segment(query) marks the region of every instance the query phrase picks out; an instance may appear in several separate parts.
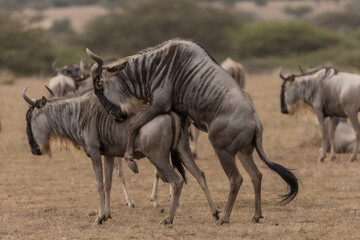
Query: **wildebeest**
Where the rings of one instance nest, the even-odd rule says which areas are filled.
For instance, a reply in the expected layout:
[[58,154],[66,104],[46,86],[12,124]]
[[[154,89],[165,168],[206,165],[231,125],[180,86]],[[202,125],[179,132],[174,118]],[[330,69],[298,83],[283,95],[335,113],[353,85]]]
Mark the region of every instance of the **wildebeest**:
[[[346,119],[341,118],[337,118],[335,119],[334,130],[334,152],[337,153],[350,153],[353,151],[355,142],[356,142],[356,138],[353,127],[347,123],[346,124]],[[325,125],[325,132],[327,140],[326,148],[327,152],[330,152],[329,130],[330,120],[329,118],[326,118],[324,123]],[[360,151],[360,147],[359,145],[358,152]]]
[[280,98],[281,102],[281,112],[285,114],[293,113],[293,105],[298,101],[303,101],[314,109],[320,124],[322,136],[322,153],[319,159],[322,162],[326,157],[326,140],[324,120],[328,116],[330,119],[329,137],[330,141],[330,158],[332,161],[335,157],[334,138],[334,128],[336,117],[349,118],[355,131],[356,139],[351,157],[351,161],[356,160],[357,153],[359,145],[360,133],[360,129],[357,114],[360,109],[360,95],[358,94],[360,89],[360,76],[354,74],[339,72],[334,67],[324,67],[310,72],[297,75],[293,74],[286,76],[283,75],[280,70],[279,74],[283,81]]
[[[236,61],[229,57],[228,57],[221,63],[221,67],[225,69],[233,78],[239,86],[243,89],[244,89],[245,85],[245,72],[243,67],[242,64]],[[193,154],[196,159],[197,157],[197,144],[200,133],[200,130],[196,128],[191,125],[189,131],[190,129],[190,133],[191,149]]]
[[257,222],[262,218],[261,205],[261,183],[262,175],[254,163],[252,154],[255,147],[260,157],[268,167],[280,175],[291,189],[284,197],[283,202],[287,203],[295,197],[298,191],[298,180],[289,170],[280,165],[270,161],[263,150],[262,141],[262,134],[263,128],[251,99],[238,85],[230,75],[198,44],[190,40],[174,39],[144,50],[135,55],[121,59],[111,64],[103,66],[103,60],[87,49],[89,56],[97,62],[91,69],[91,75],[94,81],[94,87],[95,93],[106,110],[113,115],[120,121],[131,116],[131,110],[140,102],[146,102],[150,104],[149,108],[140,113],[130,124],[130,134],[125,155],[129,162],[133,157],[133,142],[139,128],[160,114],[173,110],[193,120],[196,127],[208,132],[208,137],[230,182],[230,193],[222,216],[216,224],[228,223],[236,197],[243,179],[239,172],[235,162],[236,153],[251,178],[255,193],[255,213],[252,221]]
[[[120,123],[115,122],[112,116],[105,111],[91,90],[82,94],[78,93],[65,97],[46,100],[45,96],[35,101],[26,96],[26,87],[23,92],[23,97],[30,105],[26,115],[28,140],[32,154],[39,155],[50,151],[50,140],[57,137],[65,138],[82,147],[87,155],[91,158],[97,181],[100,201],[99,213],[94,224],[99,224],[111,217],[110,208],[110,193],[114,161],[114,157],[123,157],[129,133],[129,126],[131,118]],[[170,211],[161,223],[166,224],[172,223],[184,180],[186,181],[183,164],[197,180],[205,193],[213,215],[217,217],[218,213],[206,184],[205,175],[197,166],[193,160],[188,141],[187,127],[175,113],[170,112],[170,114],[159,115],[141,128],[135,140],[134,156],[137,160],[146,156],[156,168],[158,176],[164,181],[170,183],[173,190]],[[179,177],[170,164],[169,158],[171,152],[173,165],[178,169],[183,178]],[[103,170],[101,160],[101,155],[105,156],[104,164],[105,176],[105,187],[103,181]]]
[[82,58],[79,65],[75,64],[66,65],[61,68],[56,67],[56,60],[52,64],[52,68],[55,75],[50,79],[49,84],[49,88],[59,97],[64,96],[67,94],[77,91],[83,91],[93,87],[92,84],[91,78],[89,78],[89,68],[86,62]]
[[221,67],[225,69],[235,80],[242,89],[244,89],[245,85],[245,74],[244,69],[241,63],[238,62],[229,57],[228,57],[221,63]]

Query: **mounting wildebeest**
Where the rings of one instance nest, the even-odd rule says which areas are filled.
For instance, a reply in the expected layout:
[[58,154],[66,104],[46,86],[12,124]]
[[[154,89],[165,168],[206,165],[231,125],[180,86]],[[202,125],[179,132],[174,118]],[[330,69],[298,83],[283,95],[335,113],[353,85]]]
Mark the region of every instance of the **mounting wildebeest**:
[[[92,91],[83,94],[77,93],[66,97],[47,100],[45,97],[35,100],[26,96],[26,87],[23,92],[23,97],[30,105],[26,115],[27,125],[27,135],[32,154],[38,155],[50,151],[50,139],[59,137],[69,139],[77,146],[81,146],[87,155],[91,158],[97,181],[100,201],[99,213],[94,224],[99,224],[111,217],[110,210],[110,193],[114,161],[114,157],[123,157],[129,133],[129,126],[131,118],[120,123],[116,123],[111,115],[107,114]],[[172,190],[171,206],[167,217],[163,219],[161,223],[166,224],[172,223],[185,176],[183,165],[191,172],[198,182],[205,194],[214,217],[218,217],[218,212],[207,187],[204,173],[199,169],[193,160],[188,141],[187,126],[176,113],[170,112],[170,114],[159,115],[141,128],[135,140],[134,157],[138,159],[147,157],[155,167],[158,175],[162,180],[171,184]],[[169,161],[170,152],[172,157],[173,166],[179,170],[183,179],[177,175]],[[101,155],[105,156],[104,164],[105,176],[105,187],[103,181],[103,173]],[[138,106],[138,110],[149,106]]]
[[[229,57],[228,57],[221,63],[221,67],[227,71],[241,88],[244,89],[245,85],[245,74],[243,66],[238,62]],[[198,139],[200,132],[200,130],[196,128],[191,125],[189,131],[190,129],[190,135],[191,149],[195,159],[196,157],[197,159],[197,145]]]
[[293,113],[293,105],[298,101],[303,101],[314,109],[320,124],[322,136],[322,153],[319,159],[322,162],[326,157],[326,140],[324,120],[328,116],[330,119],[329,135],[330,141],[330,158],[332,161],[335,157],[334,140],[334,125],[337,117],[349,118],[356,133],[356,139],[351,157],[351,161],[356,160],[360,136],[360,129],[357,114],[360,109],[360,76],[354,74],[339,72],[334,67],[324,67],[310,72],[297,75],[293,74],[286,76],[283,75],[280,70],[279,74],[283,81],[280,98],[281,102],[281,112],[285,114]]
[[139,102],[147,102],[151,105],[130,122],[130,135],[127,146],[125,157],[129,162],[133,157],[133,142],[139,128],[160,114],[173,110],[192,119],[196,127],[208,132],[209,139],[230,182],[230,191],[227,203],[222,216],[216,224],[228,223],[236,197],[243,179],[239,172],[235,162],[235,154],[237,154],[251,178],[255,193],[255,213],[252,221],[257,222],[262,218],[261,205],[261,183],[262,175],[254,163],[252,155],[255,147],[261,159],[262,159],[268,167],[280,175],[290,187],[290,191],[284,196],[283,202],[287,203],[295,197],[298,191],[298,180],[289,170],[280,165],[270,161],[263,150],[262,141],[262,126],[251,99],[238,85],[230,75],[216,63],[214,59],[198,44],[192,41],[179,39],[175,39],[163,43],[153,48],[146,49],[133,56],[127,57],[111,64],[103,66],[103,60],[87,49],[89,56],[97,62],[91,69],[91,75],[94,81],[94,87],[95,93],[106,110],[120,120],[125,119],[129,117],[128,111]]

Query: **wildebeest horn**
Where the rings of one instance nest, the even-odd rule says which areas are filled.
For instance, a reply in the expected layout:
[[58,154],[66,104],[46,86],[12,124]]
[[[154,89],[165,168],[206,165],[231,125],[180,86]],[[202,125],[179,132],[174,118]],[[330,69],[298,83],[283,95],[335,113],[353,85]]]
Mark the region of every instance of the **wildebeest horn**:
[[52,89],[51,89],[45,85],[46,88],[53,97],[58,97],[57,94],[54,93]]
[[87,63],[81,58],[80,59],[80,72],[86,74],[84,73],[88,73],[89,72],[89,68]]
[[301,73],[302,74],[304,74],[304,72],[301,66],[300,65],[298,66]]
[[97,63],[99,68],[101,68],[103,64],[103,62],[104,62],[102,58],[97,55],[93,53],[87,48],[86,47],[86,51],[89,57],[90,57]]
[[22,93],[24,100],[32,106],[35,106],[36,102],[28,97],[26,94],[26,92],[28,88],[28,86],[26,86],[23,91]]
[[284,77],[282,74],[282,72],[283,66],[282,66],[279,71],[279,76],[284,80],[288,80],[288,77]]
[[57,59],[55,60],[54,60],[51,66],[52,70],[56,72],[58,72],[60,69],[56,67],[56,65],[58,61],[58,59]]

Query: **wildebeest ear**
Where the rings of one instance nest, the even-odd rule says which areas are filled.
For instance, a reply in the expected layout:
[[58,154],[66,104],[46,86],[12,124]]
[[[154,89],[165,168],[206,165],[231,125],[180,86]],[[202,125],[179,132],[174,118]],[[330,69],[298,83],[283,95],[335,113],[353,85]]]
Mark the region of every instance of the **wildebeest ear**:
[[289,79],[290,82],[293,82],[295,79],[296,78],[294,74],[292,74]]
[[116,73],[122,71],[127,65],[127,61],[123,61],[119,63],[112,64],[109,66],[105,66],[104,69],[109,72],[112,73]]
[[47,101],[46,97],[43,96],[39,101],[38,108],[41,108],[45,106],[47,102]]

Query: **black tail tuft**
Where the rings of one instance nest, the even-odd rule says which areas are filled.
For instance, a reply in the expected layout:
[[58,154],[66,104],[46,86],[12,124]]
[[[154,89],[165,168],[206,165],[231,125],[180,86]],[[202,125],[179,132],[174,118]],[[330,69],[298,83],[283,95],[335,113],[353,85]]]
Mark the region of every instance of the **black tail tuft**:
[[174,151],[171,151],[171,159],[173,167],[177,169],[180,173],[185,183],[186,185],[187,183],[187,179],[184,167],[183,166],[181,159],[178,153],[178,152]]
[[280,204],[286,205],[287,204],[293,200],[297,195],[299,186],[299,181],[296,177],[291,171],[284,167],[276,163],[273,162],[268,165],[270,169],[277,173],[288,185],[289,191],[287,194],[281,195],[282,201],[281,199]]

